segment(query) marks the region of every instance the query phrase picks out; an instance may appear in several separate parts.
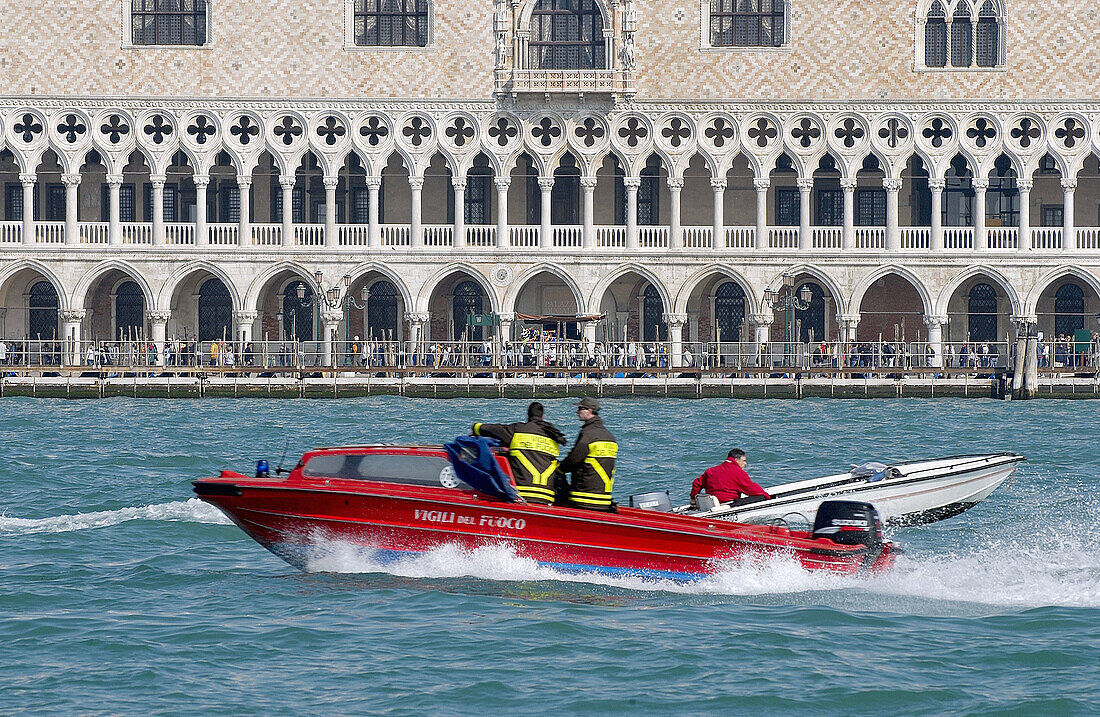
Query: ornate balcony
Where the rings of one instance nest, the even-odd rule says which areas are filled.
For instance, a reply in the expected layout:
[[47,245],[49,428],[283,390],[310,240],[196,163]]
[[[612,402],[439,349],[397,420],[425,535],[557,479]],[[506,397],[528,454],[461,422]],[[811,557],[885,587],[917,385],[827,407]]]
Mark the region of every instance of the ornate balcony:
[[610,95],[615,97],[635,94],[634,73],[621,70],[603,69],[575,70],[504,69],[495,71],[495,92],[499,94],[508,94],[515,95],[527,93],[558,94],[565,93],[585,95],[594,94]]

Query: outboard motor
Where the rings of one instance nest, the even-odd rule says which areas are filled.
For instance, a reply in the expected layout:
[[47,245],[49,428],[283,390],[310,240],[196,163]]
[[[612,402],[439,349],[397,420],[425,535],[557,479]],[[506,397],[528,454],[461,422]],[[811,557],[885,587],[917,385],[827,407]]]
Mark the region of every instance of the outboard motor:
[[668,491],[656,491],[652,492],[629,496],[629,506],[635,508],[660,512],[670,512],[672,509],[671,499]]
[[828,538],[839,544],[852,545],[882,546],[884,542],[880,517],[873,505],[865,502],[833,500],[822,502],[815,517],[812,534],[814,538]]

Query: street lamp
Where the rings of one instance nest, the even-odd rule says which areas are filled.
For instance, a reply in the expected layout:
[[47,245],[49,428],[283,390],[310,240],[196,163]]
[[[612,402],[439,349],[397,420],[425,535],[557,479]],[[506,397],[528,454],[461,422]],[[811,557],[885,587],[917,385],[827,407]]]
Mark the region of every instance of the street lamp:
[[808,309],[813,299],[813,293],[808,284],[804,284],[798,292],[794,292],[795,275],[788,271],[784,271],[781,276],[781,284],[778,290],[769,288],[765,290],[764,295],[765,300],[772,309],[776,311],[780,310],[784,311],[784,330],[785,352],[790,353],[790,344],[795,343],[795,312]]

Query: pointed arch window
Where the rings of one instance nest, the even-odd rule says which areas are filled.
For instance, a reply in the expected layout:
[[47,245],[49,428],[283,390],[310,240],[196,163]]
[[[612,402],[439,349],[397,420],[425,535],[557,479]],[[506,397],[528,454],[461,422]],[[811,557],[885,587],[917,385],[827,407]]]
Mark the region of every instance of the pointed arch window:
[[941,2],[936,0],[930,8],[925,25],[925,64],[929,67],[945,67],[947,62],[947,26],[946,13]]
[[1059,287],[1055,296],[1055,326],[1054,335],[1059,336],[1073,336],[1076,331],[1085,327],[1085,310],[1084,293],[1080,286],[1074,283],[1066,283]]
[[992,286],[986,283],[980,283],[973,286],[968,295],[968,340],[976,342],[997,342],[998,310],[997,293]]
[[917,56],[923,59],[924,69],[947,69],[951,70],[1004,67],[1005,22],[1000,0],[931,0],[922,13],[918,13]]
[[34,340],[55,340],[58,335],[59,298],[55,288],[49,281],[38,281],[31,288],[28,299],[28,336]]
[[602,12],[595,0],[537,0],[530,17],[530,39],[528,45],[528,68],[535,69],[577,70],[584,69],[607,69],[607,61],[604,37],[604,20]]

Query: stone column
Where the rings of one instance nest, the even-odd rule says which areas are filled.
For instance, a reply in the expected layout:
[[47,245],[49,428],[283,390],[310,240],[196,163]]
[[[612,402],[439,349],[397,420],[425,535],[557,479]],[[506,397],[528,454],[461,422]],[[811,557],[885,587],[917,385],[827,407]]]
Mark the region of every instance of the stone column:
[[1033,180],[1029,179],[1017,179],[1017,188],[1019,192],[1019,205],[1018,250],[1022,252],[1030,251],[1031,247],[1030,193],[1033,187]]
[[251,233],[250,203],[249,199],[252,180],[252,176],[237,176],[236,180],[239,188],[239,215],[238,238],[239,245],[244,246],[253,244]]
[[540,190],[540,229],[539,244],[540,248],[549,248],[554,246],[551,219],[551,194],[554,183],[554,177],[539,177],[538,182]]
[[769,246],[769,242],[767,218],[767,195],[770,185],[770,179],[766,178],[756,178],[753,182],[756,193],[756,217],[755,244],[756,250],[766,250]]
[[296,244],[294,233],[293,212],[293,190],[296,183],[296,178],[294,174],[279,176],[279,182],[281,193],[282,214],[281,219],[281,245],[286,246],[292,246]]
[[368,246],[373,248],[381,246],[380,218],[380,189],[383,179],[379,176],[369,176],[364,179],[368,190]]
[[1074,200],[1075,190],[1077,186],[1077,181],[1075,177],[1072,179],[1062,179],[1061,184],[1064,194],[1064,199],[1063,220],[1064,218],[1062,250],[1076,249],[1076,243],[1074,209]]
[[684,182],[682,178],[668,177],[667,182],[670,192],[670,209],[669,248],[673,250],[682,249],[684,245],[681,221],[681,193]]
[[339,311],[325,310],[322,314],[322,319],[324,330],[322,349],[324,353],[322,364],[327,367],[331,367],[335,365],[334,360],[334,342],[336,338],[340,323],[343,317],[343,312]]
[[424,241],[422,225],[422,190],[425,179],[421,176],[410,176],[409,179],[411,198],[410,246],[414,248],[420,248],[424,246]]
[[928,180],[931,193],[931,225],[929,245],[930,252],[941,252],[944,248],[944,233],[942,223],[942,193],[946,184],[944,178],[932,178]]
[[325,247],[335,247],[339,245],[339,241],[337,225],[336,198],[336,191],[339,181],[338,176],[327,176],[323,178],[323,185],[325,189]]
[[452,176],[452,182],[454,202],[453,247],[457,249],[465,248],[467,244],[466,237],[465,212],[465,191],[467,183],[466,177]]
[[494,177],[494,183],[497,195],[496,208],[496,247],[503,248],[510,246],[508,215],[508,193],[510,182],[510,177]]
[[843,218],[842,241],[842,250],[852,250],[855,246],[855,228],[854,221],[855,217],[854,196],[858,181],[854,179],[843,178],[840,182],[843,193]]
[[813,178],[799,178],[796,183],[800,196],[800,217],[798,243],[799,250],[807,250],[813,248],[813,242],[811,224],[811,195],[814,184]]
[[27,244],[34,244],[37,240],[34,221],[34,196],[37,177],[35,173],[20,173],[18,178],[22,185],[23,206],[22,227],[22,243]]
[[207,227],[207,191],[210,181],[210,177],[206,175],[194,175],[193,180],[196,190],[195,246],[205,246],[209,244],[209,239]]
[[87,313],[83,308],[75,310],[64,310],[59,312],[59,316],[63,323],[63,333],[66,344],[64,362],[70,365],[81,365],[83,358],[83,353],[81,347],[81,339],[82,323]]
[[639,235],[637,221],[637,196],[641,183],[641,177],[625,177],[623,180],[626,197],[626,236],[625,241],[627,249],[639,249]]
[[771,325],[774,320],[774,314],[770,313],[763,313],[761,314],[754,314],[749,316],[749,322],[753,328],[753,336],[754,346],[752,350],[753,363],[758,366],[764,365],[767,358],[761,354],[761,347],[769,342]]
[[928,330],[928,343],[932,350],[930,365],[938,368],[943,366],[943,329],[949,319],[945,316],[925,315],[923,318]]
[[899,224],[899,194],[903,184],[902,179],[898,178],[888,178],[883,180],[883,186],[886,191],[887,206],[885,247],[886,251],[893,253],[901,250],[901,242]]
[[166,176],[162,174],[150,175],[150,179],[152,190],[152,207],[153,211],[152,224],[152,242],[154,246],[162,246],[166,244],[165,228],[164,223],[164,205],[163,201]]
[[108,241],[110,245],[121,245],[122,241],[121,223],[120,216],[120,189],[124,179],[122,174],[106,174],[109,191],[109,228]]
[[158,366],[165,367],[165,354],[166,326],[171,317],[171,311],[152,310],[146,312],[146,318],[150,321],[152,330],[152,338],[155,346],[157,359],[156,360]]
[[724,216],[724,196],[727,186],[727,181],[724,179],[719,179],[711,178],[710,183],[713,194],[712,235],[712,248],[715,249],[727,248],[725,235]]
[[234,314],[237,330],[237,334],[243,350],[243,346],[249,342],[253,341],[253,334],[254,324],[258,317],[258,312],[254,311],[239,311]]
[[665,313],[663,317],[669,328],[670,350],[669,364],[671,367],[678,368],[682,366],[683,340],[683,329],[688,319],[686,314]]
[[582,190],[583,227],[582,238],[582,248],[587,249],[595,248],[596,242],[594,219],[594,190],[597,184],[597,178],[593,176],[583,176],[580,181]]
[[498,315],[499,321],[498,334],[498,338],[501,342],[506,341],[510,341],[512,337],[512,328],[515,317],[515,313],[502,313]]
[[82,176],[78,173],[68,173],[62,175],[62,181],[65,187],[66,201],[65,243],[71,245],[80,244],[79,229],[79,200],[78,191]]
[[986,232],[986,191],[989,185],[988,179],[982,178],[975,178],[972,183],[975,192],[974,213],[974,250],[984,250],[988,248],[988,244]]
[[841,328],[841,341],[845,343],[855,342],[856,338],[858,325],[861,318],[860,314],[849,314],[847,315],[841,315],[837,317]]
[[[429,312],[409,312],[405,314],[405,319],[408,325],[408,330],[407,334],[408,338],[409,352],[411,353],[415,352],[420,358],[420,362],[423,363],[424,345],[425,341],[424,330],[424,325],[431,320]],[[411,362],[411,356],[407,359]]]

